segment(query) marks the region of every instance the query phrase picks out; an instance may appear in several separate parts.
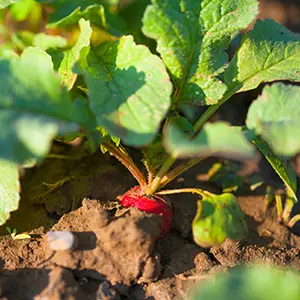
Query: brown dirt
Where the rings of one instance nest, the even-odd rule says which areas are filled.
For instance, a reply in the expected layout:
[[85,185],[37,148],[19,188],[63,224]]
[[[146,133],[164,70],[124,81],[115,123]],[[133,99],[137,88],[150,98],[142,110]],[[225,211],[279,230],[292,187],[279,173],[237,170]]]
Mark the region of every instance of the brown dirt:
[[[8,234],[0,239],[1,266],[0,279],[0,299],[165,299],[186,299],[195,284],[199,285],[204,280],[213,278],[217,274],[239,265],[259,263],[300,270],[300,237],[293,233],[277,222],[276,210],[273,206],[264,214],[264,187],[255,194],[245,189],[241,191],[238,200],[247,217],[249,232],[248,238],[242,242],[227,241],[219,248],[205,249],[197,246],[193,241],[191,233],[191,222],[195,213],[196,197],[192,195],[173,195],[171,200],[174,211],[173,230],[163,239],[157,240],[160,230],[161,218],[132,209],[121,209],[115,198],[135,183],[124,169],[112,159],[105,157],[100,153],[96,153],[91,157],[85,157],[76,161],[46,160],[42,167],[27,172],[23,179],[23,201],[27,201],[27,210],[14,213],[9,226],[14,226],[13,220],[20,226],[21,217],[28,213],[28,208],[35,208],[38,199],[38,207],[53,224],[58,217],[58,222],[54,225],[45,226],[44,219],[26,222],[23,227],[17,227],[20,231],[28,230],[33,238],[24,240],[13,240]],[[199,186],[218,193],[218,186],[207,183],[205,174],[212,161],[207,160],[173,183],[173,187]],[[45,233],[49,230],[70,230],[77,238],[78,242],[76,248],[66,251],[53,251],[50,247]],[[77,172],[75,177],[48,193],[43,182],[55,182],[69,174]],[[66,210],[72,210],[72,203],[75,198],[78,209],[64,214],[60,206],[52,205],[51,200],[57,204],[57,195],[65,195]],[[44,197],[37,197],[41,192],[43,188]],[[50,205],[41,206],[44,200]],[[44,225],[33,228],[33,224]],[[257,166],[249,168],[257,171]]]

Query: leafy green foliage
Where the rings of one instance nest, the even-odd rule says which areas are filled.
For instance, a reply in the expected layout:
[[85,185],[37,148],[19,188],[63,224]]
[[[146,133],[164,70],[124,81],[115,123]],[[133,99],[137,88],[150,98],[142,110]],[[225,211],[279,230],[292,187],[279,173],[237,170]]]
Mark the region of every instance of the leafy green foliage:
[[118,1],[92,0],[82,0],[78,1],[68,0],[39,0],[39,2],[46,3],[50,5],[55,10],[49,17],[49,27],[57,27],[61,28],[77,24],[80,19],[83,18],[90,21],[94,25],[98,26],[117,36],[121,35],[125,33],[126,26],[123,20],[112,13],[110,8],[114,8]]
[[238,165],[226,160],[227,161],[214,163],[208,172],[208,176],[210,181],[214,182],[219,185],[222,189],[223,193],[233,192],[237,190],[242,185],[243,179],[242,177],[237,174],[239,167]]
[[196,243],[202,247],[220,246],[227,238],[235,240],[239,240],[246,237],[248,233],[247,225],[244,219],[244,215],[240,208],[236,199],[232,194],[226,193],[219,195],[211,195],[203,197],[203,199],[198,201],[198,206],[197,213],[192,224],[193,236]]
[[72,73],[72,68],[79,59],[81,50],[85,47],[89,46],[92,32],[92,28],[90,26],[90,22],[83,19],[82,18],[79,22],[81,32],[79,36],[78,40],[74,46],[69,50],[64,53],[64,57],[59,67],[58,72],[63,79],[62,84],[70,90],[73,86],[76,80],[77,74]]
[[1,203],[0,208],[0,225],[4,224],[9,217],[10,213],[18,208],[19,199],[20,199],[19,193],[20,189],[18,170],[18,165],[12,162],[7,161],[0,158],[0,199]]
[[159,128],[161,122],[169,108],[170,104],[170,96],[172,88],[168,75],[163,64],[159,58],[151,53],[145,46],[135,44],[132,36],[124,36],[119,40],[105,43],[94,51],[90,51],[87,56],[80,59],[79,65],[81,70],[84,74],[86,83],[89,90],[89,97],[91,109],[96,116],[97,124],[104,127],[111,135],[119,137],[128,145],[141,146],[150,143],[155,136]]
[[256,88],[261,82],[269,82],[277,80],[300,80],[300,35],[294,34],[284,27],[272,20],[265,20],[263,21],[257,20],[254,29],[245,35],[241,46],[232,59],[228,68],[225,72],[225,81],[229,88],[240,92]]
[[274,268],[259,266],[255,266],[253,267],[234,269],[228,273],[217,278],[217,281],[211,281],[201,285],[191,297],[192,300],[198,300],[202,299],[209,300],[231,300],[235,299],[256,300],[280,300],[285,299],[294,300],[298,300],[300,295],[299,274]]
[[42,14],[42,8],[40,3],[38,3],[34,0],[21,0],[12,4],[9,8],[9,12],[12,18],[13,19],[19,22],[25,21],[32,26],[36,26],[41,22]]
[[20,0],[0,0],[0,9],[2,9],[10,5],[19,1]]
[[29,15],[32,9],[34,9],[35,4],[36,4],[34,0],[21,0],[14,4],[10,7],[10,12],[13,18],[18,21],[24,21]]
[[72,104],[66,91],[61,87],[58,75],[54,73],[50,56],[38,48],[28,48],[23,53],[21,57],[8,60],[0,60],[0,157],[21,163],[30,158],[43,158],[49,150],[52,139],[59,133],[67,132],[75,129],[70,116],[65,113],[72,111]]
[[[253,130],[264,139],[276,154],[287,157],[293,156],[300,151],[300,117],[299,119],[300,113],[299,101],[300,87],[298,86],[286,85],[278,83],[264,88],[262,95],[255,101],[251,105],[248,112],[246,125],[249,129]],[[300,50],[300,43],[299,45],[299,52]]]
[[228,62],[228,58],[225,51],[230,41],[233,34],[249,25],[257,13],[258,4],[256,0],[219,0],[215,1],[205,0],[201,1],[187,0],[153,0],[152,5],[147,8],[143,20],[144,25],[143,30],[144,34],[157,40],[158,45],[157,49],[170,72],[176,88],[180,89],[180,101],[190,103],[212,104],[217,102],[224,94],[226,90],[226,86],[218,76],[224,71]]
[[230,158],[239,159],[251,158],[254,154],[254,149],[241,132],[231,127],[226,122],[207,123],[201,131],[192,139],[189,138],[181,127],[180,128],[176,122],[170,122],[165,130],[165,137],[164,144],[169,153],[174,157],[193,157],[211,155],[216,155]]

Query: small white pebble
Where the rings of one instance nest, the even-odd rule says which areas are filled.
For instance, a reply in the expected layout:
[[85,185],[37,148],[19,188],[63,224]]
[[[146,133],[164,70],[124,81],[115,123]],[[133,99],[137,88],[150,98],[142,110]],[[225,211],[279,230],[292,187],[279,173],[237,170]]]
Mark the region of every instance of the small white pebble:
[[57,251],[70,250],[75,248],[77,243],[77,239],[75,235],[71,232],[69,231],[49,231],[48,233],[47,231],[47,236],[50,247],[52,250]]

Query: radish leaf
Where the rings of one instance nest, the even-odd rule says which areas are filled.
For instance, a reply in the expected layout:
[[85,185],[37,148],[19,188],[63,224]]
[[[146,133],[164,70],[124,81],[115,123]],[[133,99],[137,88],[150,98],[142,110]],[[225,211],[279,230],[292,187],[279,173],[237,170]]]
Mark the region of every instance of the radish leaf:
[[226,194],[205,196],[203,199],[198,201],[198,206],[197,213],[193,221],[192,226],[194,240],[199,246],[204,247],[219,246],[228,238],[235,240],[239,240],[246,237],[248,233],[247,223],[244,218],[244,214],[240,208],[236,199],[232,194],[224,193]]
[[174,157],[193,157],[210,155],[214,155],[237,159],[251,158],[254,154],[254,148],[243,135],[240,131],[236,130],[225,122],[207,123],[199,133],[192,139],[188,138],[182,129],[176,122],[171,122],[166,126],[164,141],[164,145],[168,152]]
[[285,85],[281,83],[277,83],[270,86],[265,87],[261,96],[255,101],[251,105],[248,112],[246,124],[249,129],[254,131],[266,141],[275,154],[287,157],[291,157],[300,151],[300,107],[299,103],[300,86]]
[[0,158],[0,216],[0,225],[2,225],[6,222],[10,215],[10,212],[17,210],[20,197],[19,194],[20,187],[19,180],[18,167],[15,163],[4,160]]
[[226,86],[217,75],[222,74],[228,63],[228,58],[225,51],[227,48],[233,34],[247,27],[257,14],[258,4],[256,0],[204,0],[200,1],[190,0],[152,0],[152,5],[148,6],[145,12],[143,20],[143,31],[145,35],[156,40],[158,44],[157,49],[170,72],[176,88],[181,90],[180,101],[186,103],[213,104],[217,102],[221,99],[226,90]]
[[90,51],[87,56],[81,58],[79,64],[79,71],[84,73],[85,79],[89,92],[89,97],[91,110],[95,114],[98,125],[102,126],[113,136],[120,137],[123,142],[129,145],[140,146],[150,143],[154,138],[164,117],[170,106],[170,96],[172,88],[169,77],[161,60],[150,52],[145,46],[136,45],[132,36],[124,36],[119,40],[103,44],[94,51]]
[[261,82],[269,82],[277,80],[289,80],[293,81],[300,80],[300,35],[291,32],[283,26],[272,20],[267,20],[262,21],[258,19],[253,30],[246,34],[243,42],[231,61],[229,66],[225,72],[225,81],[229,88],[240,92],[250,90],[256,88]]

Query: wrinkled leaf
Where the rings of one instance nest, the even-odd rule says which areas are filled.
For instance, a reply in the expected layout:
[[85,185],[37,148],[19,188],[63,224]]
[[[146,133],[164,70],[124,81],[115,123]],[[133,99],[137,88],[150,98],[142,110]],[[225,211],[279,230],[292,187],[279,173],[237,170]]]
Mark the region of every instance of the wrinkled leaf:
[[0,9],[2,9],[10,5],[19,1],[20,0],[0,0]]
[[0,225],[3,225],[8,219],[10,215],[10,212],[17,210],[20,198],[19,194],[20,188],[19,180],[18,167],[15,163],[4,160],[0,158]]
[[211,155],[221,156],[236,159],[252,158],[254,154],[254,148],[243,135],[242,133],[231,127],[225,122],[207,123],[199,133],[192,139],[186,136],[186,133],[174,122],[170,122],[166,127],[164,137],[164,145],[167,151],[174,157],[193,157]]
[[253,30],[247,33],[241,46],[232,59],[228,68],[225,72],[225,82],[230,88],[240,92],[250,90],[256,88],[261,82],[269,82],[277,80],[289,80],[293,81],[300,80],[300,35],[291,32],[283,26],[272,20],[257,20]]
[[259,266],[235,269],[227,273],[223,274],[214,281],[210,281],[206,283],[201,282],[201,286],[194,292],[190,299],[193,300],[256,300],[284,300],[299,300],[300,290],[299,279],[300,281],[299,275],[290,271],[278,269],[273,267]]
[[265,87],[261,96],[255,101],[251,105],[248,112],[246,124],[249,129],[254,131],[264,139],[276,154],[288,157],[295,155],[296,153],[300,151],[300,101],[299,97],[300,93],[300,86],[285,85],[281,83],[277,83],[270,86]]
[[64,57],[62,61],[58,70],[59,75],[62,77],[62,85],[66,86],[70,90],[73,86],[77,78],[77,74],[73,73],[72,69],[75,64],[79,59],[81,50],[85,47],[89,46],[92,32],[92,28],[90,26],[90,22],[83,19],[79,21],[80,30],[81,32],[77,41],[75,45],[69,50],[64,53]]
[[67,132],[76,128],[71,118],[72,116],[65,112],[72,112],[72,104],[66,91],[60,84],[60,79],[58,75],[54,73],[50,56],[40,49],[30,47],[25,50],[20,58],[14,58],[10,60],[0,60],[0,157],[22,163],[27,159],[40,158],[44,156],[49,151],[52,139],[58,132],[62,133]]
[[219,246],[228,238],[235,240],[240,240],[246,237],[248,233],[247,225],[243,214],[235,197],[231,194],[225,193],[226,194],[205,196],[203,199],[198,201],[198,206],[197,213],[193,221],[192,226],[193,236],[194,240],[199,246],[204,247]]
[[80,59],[79,64],[81,70],[84,74],[86,83],[89,90],[90,107],[96,118],[98,125],[103,127],[108,131],[110,135],[120,137],[127,145],[140,146],[150,143],[153,139],[159,128],[161,122],[169,108],[170,102],[170,96],[172,88],[169,77],[161,60],[150,52],[148,48],[134,43],[132,36],[124,36],[119,40],[103,44],[95,51],[90,51],[87,56]]
[[[228,58],[225,51],[227,48],[233,34],[249,25],[257,13],[258,5],[257,0],[238,0],[234,1],[230,0],[204,0],[200,1],[190,0],[152,0],[152,5],[147,8],[143,20],[143,31],[145,35],[156,40],[158,44],[157,48],[170,72],[177,88],[181,89],[181,93],[179,97],[180,101],[188,103],[214,104],[222,97],[226,90],[226,86],[220,79],[218,75],[223,72],[228,63]],[[174,99],[177,101],[178,96]]]
[[292,197],[296,202],[297,198],[296,196],[297,186],[297,180],[295,172],[289,160],[280,157],[274,154],[266,142],[252,132],[247,130],[244,131],[245,134],[261,152],[265,157],[284,183],[288,191],[288,195]]

